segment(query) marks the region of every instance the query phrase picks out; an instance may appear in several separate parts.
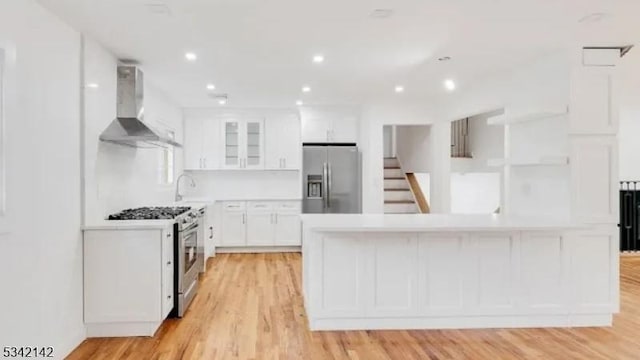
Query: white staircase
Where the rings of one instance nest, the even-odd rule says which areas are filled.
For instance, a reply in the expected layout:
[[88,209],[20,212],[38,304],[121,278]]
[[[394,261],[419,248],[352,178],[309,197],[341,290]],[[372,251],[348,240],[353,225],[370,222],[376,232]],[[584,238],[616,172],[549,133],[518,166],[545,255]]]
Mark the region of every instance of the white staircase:
[[399,214],[420,213],[404,173],[401,168],[397,158],[384,158],[384,214]]

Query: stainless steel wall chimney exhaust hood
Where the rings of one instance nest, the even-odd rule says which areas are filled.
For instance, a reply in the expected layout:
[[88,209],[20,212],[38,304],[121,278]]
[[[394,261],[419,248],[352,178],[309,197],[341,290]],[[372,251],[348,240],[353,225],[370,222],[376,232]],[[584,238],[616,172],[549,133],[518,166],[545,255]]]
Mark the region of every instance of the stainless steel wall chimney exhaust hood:
[[118,66],[117,72],[118,76],[117,87],[117,118],[113,120],[109,126],[103,131],[99,138],[103,141],[136,148],[163,147],[172,146],[183,147],[167,134],[163,134],[143,122],[144,112],[144,100],[143,74],[141,70],[134,66]]

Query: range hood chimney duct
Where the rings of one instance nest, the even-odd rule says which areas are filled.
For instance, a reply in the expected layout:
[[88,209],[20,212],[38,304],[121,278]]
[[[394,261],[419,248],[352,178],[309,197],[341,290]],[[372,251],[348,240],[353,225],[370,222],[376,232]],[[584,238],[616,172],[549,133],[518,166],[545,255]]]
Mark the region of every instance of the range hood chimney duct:
[[167,134],[164,134],[144,123],[144,93],[143,74],[141,70],[134,66],[118,66],[117,71],[117,118],[113,120],[109,126],[104,130],[100,136],[101,141],[137,148],[162,147],[166,147],[170,146],[181,147],[182,145],[178,143]]

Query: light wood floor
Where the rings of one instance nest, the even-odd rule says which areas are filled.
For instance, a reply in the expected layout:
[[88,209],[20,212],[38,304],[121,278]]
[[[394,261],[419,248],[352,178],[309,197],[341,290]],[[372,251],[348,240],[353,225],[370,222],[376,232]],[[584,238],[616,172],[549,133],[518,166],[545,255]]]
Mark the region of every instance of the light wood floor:
[[210,268],[202,280],[200,291],[183,320],[167,320],[153,338],[88,339],[70,355],[69,359],[352,359],[370,360],[377,359],[582,359],[640,359],[640,257],[622,257],[621,262],[621,313],[616,316],[612,328],[492,330],[398,331],[309,332],[307,327],[301,294],[301,256],[297,254],[219,255],[209,261]]

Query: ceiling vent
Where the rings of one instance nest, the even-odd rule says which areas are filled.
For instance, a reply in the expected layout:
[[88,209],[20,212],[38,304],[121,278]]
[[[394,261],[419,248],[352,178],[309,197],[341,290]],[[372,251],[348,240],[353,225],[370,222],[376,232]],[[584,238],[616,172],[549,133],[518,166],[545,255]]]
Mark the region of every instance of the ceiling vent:
[[370,16],[371,18],[380,19],[384,19],[392,17],[394,13],[393,9],[375,9],[371,12]]
[[216,100],[228,100],[228,94],[224,93],[209,93],[208,96],[213,99]]
[[171,14],[171,11],[169,7],[162,1],[148,1],[144,3],[144,5],[148,12],[154,15],[165,15],[167,16]]

